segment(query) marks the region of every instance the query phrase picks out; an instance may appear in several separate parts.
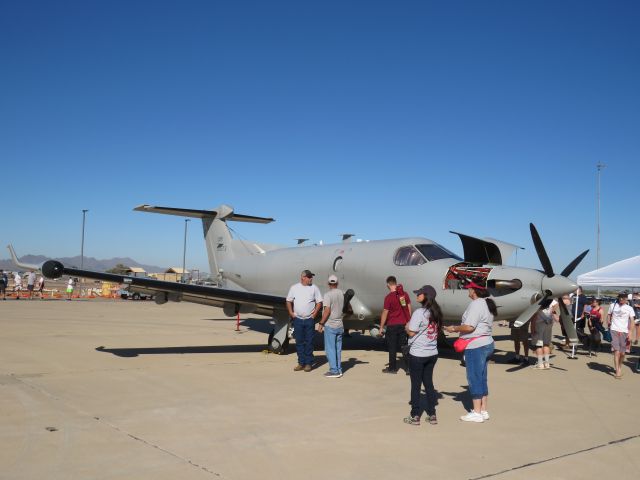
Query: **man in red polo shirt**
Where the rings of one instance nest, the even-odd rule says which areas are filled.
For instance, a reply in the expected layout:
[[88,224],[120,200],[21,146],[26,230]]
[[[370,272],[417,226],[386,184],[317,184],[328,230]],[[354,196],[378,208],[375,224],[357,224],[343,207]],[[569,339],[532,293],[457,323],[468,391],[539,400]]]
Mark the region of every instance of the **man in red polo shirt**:
[[[402,350],[402,347],[407,344],[407,338],[405,329],[405,325],[409,320],[411,316],[411,308],[409,296],[403,291],[402,286],[397,284],[397,280],[394,276],[390,276],[386,279],[387,287],[391,292],[385,296],[383,310],[381,316],[380,331],[386,338],[389,357],[389,364],[387,368],[382,369],[382,373],[396,374],[398,369],[396,355],[398,350]],[[408,359],[404,358],[407,365],[407,375],[408,373]]]

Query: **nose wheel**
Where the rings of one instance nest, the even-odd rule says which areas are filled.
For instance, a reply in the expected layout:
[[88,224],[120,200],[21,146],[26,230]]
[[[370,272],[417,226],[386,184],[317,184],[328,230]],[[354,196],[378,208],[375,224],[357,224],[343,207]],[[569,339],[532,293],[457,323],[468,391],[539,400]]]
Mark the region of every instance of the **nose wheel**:
[[[283,354],[287,351],[289,344],[289,338],[288,334],[285,335],[284,339],[280,339],[276,332],[274,327],[269,334],[267,348],[272,353],[279,354]],[[288,328],[284,332],[288,333]]]

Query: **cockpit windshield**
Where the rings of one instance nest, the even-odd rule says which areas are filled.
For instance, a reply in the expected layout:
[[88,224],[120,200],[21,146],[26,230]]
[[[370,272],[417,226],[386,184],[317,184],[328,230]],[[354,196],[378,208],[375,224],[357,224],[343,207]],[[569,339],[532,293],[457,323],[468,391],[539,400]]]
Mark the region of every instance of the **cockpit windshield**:
[[440,260],[440,259],[449,258],[458,259],[456,260],[462,261],[462,258],[461,258],[452,252],[438,244],[426,244],[416,245],[416,247],[425,258],[429,261]]
[[424,264],[426,262],[424,258],[416,248],[412,246],[406,246],[398,249],[394,256],[394,261],[395,265],[402,266],[415,266]]

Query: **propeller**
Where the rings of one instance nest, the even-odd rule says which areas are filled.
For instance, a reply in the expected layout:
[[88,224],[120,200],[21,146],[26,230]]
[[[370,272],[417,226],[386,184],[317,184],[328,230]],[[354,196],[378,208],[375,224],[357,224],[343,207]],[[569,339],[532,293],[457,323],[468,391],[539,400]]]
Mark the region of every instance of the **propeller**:
[[[534,303],[519,315],[515,321],[514,326],[519,327],[527,323],[540,308],[547,308],[550,304],[554,295],[560,295],[569,291],[573,290],[578,287],[567,277],[571,274],[584,258],[588,254],[589,250],[585,250],[566,266],[559,275],[555,275],[552,265],[538,231],[534,225],[530,222],[530,230],[535,249],[543,269],[545,276],[542,281],[543,296],[542,299]],[[575,338],[577,338],[573,322],[565,306],[562,301],[561,297],[556,298],[560,306],[561,318],[565,329],[571,341]]]

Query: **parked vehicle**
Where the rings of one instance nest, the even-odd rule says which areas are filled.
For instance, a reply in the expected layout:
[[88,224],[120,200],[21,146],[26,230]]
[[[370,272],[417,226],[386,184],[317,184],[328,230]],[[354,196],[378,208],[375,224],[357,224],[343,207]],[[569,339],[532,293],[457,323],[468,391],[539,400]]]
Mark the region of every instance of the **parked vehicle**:
[[127,289],[120,289],[118,292],[119,296],[124,300],[128,299],[135,300],[149,300],[153,298],[153,296],[148,294],[135,292],[131,292]]

